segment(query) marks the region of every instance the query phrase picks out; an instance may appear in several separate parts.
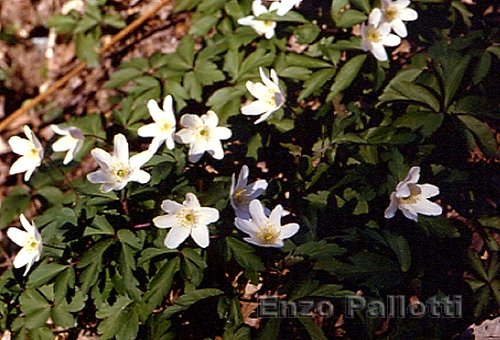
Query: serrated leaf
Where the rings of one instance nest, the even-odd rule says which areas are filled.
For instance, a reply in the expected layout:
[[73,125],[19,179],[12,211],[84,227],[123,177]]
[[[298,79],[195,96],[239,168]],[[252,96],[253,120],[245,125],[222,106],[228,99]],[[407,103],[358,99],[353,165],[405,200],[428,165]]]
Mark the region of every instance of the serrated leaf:
[[69,267],[60,264],[54,263],[46,263],[41,266],[39,266],[30,274],[29,279],[27,286],[29,288],[36,288],[41,286],[45,284],[64,270]]
[[469,115],[458,115],[457,117],[462,121],[469,130],[471,130],[478,139],[481,145],[484,152],[489,156],[493,157],[497,155],[497,146],[495,138],[492,132],[487,124],[482,122],[476,118]]
[[223,294],[223,291],[213,288],[207,288],[203,289],[197,290],[183,295],[178,298],[178,299],[174,301],[174,305],[168,308],[163,312],[165,317],[170,317],[174,314],[188,309],[192,305],[197,302],[203,299],[216,296]]
[[309,79],[304,82],[303,89],[298,97],[297,101],[300,101],[308,97],[316,91],[321,90],[323,85],[335,75],[335,71],[332,67],[327,69],[322,69],[315,72],[309,77]]
[[26,210],[28,206],[30,201],[30,197],[29,192],[25,189],[21,187],[14,187],[10,192],[7,197],[3,199],[0,208],[0,228],[4,228],[10,224],[15,217]]
[[201,84],[206,85],[211,85],[217,82],[225,80],[225,77],[222,71],[220,71],[215,63],[205,60],[197,60],[194,68],[194,72],[196,76],[196,78]]
[[363,13],[357,10],[352,9],[348,9],[338,14],[333,18],[337,27],[346,28],[351,27],[357,24],[364,22],[368,17]]
[[327,102],[331,100],[342,91],[349,87],[356,77],[360,70],[366,58],[366,55],[360,55],[351,59],[345,64],[341,68],[335,78],[334,82],[330,88],[330,92],[327,98]]
[[174,276],[180,269],[180,260],[178,256],[174,258],[161,267],[153,278],[148,286],[148,289],[143,298],[144,303],[143,312],[150,313],[151,310],[162,302],[163,298],[168,294],[172,285]]
[[144,73],[142,71],[135,68],[122,68],[113,73],[108,81],[104,85],[105,88],[118,88],[125,85],[130,81],[135,79]]
[[327,338],[324,334],[321,329],[313,320],[314,319],[301,317],[300,316],[299,320],[307,331],[312,340],[327,340]]
[[244,268],[256,271],[264,271],[265,268],[260,258],[254,254],[254,248],[249,245],[242,242],[232,237],[227,237],[226,241],[228,248],[238,263]]
[[94,217],[94,218],[91,225],[86,228],[84,232],[84,236],[99,235],[113,235],[116,233],[115,232],[114,228],[110,225],[105,216],[99,215],[98,215]]
[[97,41],[92,34],[78,34],[75,39],[76,53],[77,57],[81,60],[86,62],[89,66],[94,67],[99,66],[99,57],[98,53],[96,49],[99,45]]
[[132,231],[125,229],[120,229],[117,234],[118,238],[123,244],[127,244],[133,248],[138,250],[142,249],[142,244],[140,240]]
[[460,59],[444,76],[445,101],[444,102],[446,109],[452,101],[458,89],[461,84],[462,79],[464,75],[471,58],[469,55],[461,57]]
[[406,272],[409,270],[411,263],[411,251],[409,247],[408,241],[401,235],[397,235],[389,231],[385,231],[384,236],[391,249],[394,251],[398,258],[402,272]]

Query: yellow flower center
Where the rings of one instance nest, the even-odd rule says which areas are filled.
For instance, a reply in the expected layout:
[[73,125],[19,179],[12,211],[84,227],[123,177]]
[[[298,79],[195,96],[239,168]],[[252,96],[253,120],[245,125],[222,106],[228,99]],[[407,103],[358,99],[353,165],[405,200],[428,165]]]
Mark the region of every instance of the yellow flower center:
[[280,231],[275,229],[272,224],[268,223],[269,224],[266,224],[264,228],[260,228],[259,233],[258,231],[257,236],[263,243],[268,244],[275,244],[280,235]]
[[199,137],[203,139],[208,140],[210,139],[211,133],[210,129],[207,127],[201,127],[199,131]]
[[246,193],[246,189],[242,188],[236,190],[233,195],[233,198],[237,205],[241,205],[247,201]]
[[177,221],[180,226],[186,228],[190,228],[195,227],[197,223],[198,217],[195,211],[191,209],[185,208],[178,212],[177,215]]
[[381,38],[381,36],[379,32],[376,28],[372,27],[370,29],[369,27],[367,34],[366,33],[366,38],[369,42],[376,43],[380,42]]
[[162,132],[165,133],[169,132],[172,128],[173,126],[170,122],[166,121],[161,121],[163,122],[159,123],[159,127]]
[[26,156],[28,156],[30,158],[37,158],[39,157],[39,153],[37,148],[33,147],[33,148],[29,150]]
[[26,242],[23,248],[24,248],[29,252],[31,252],[38,251],[39,243],[33,236],[30,236]]
[[409,185],[410,193],[409,197],[399,198],[399,204],[404,205],[409,205],[414,204],[419,200],[421,199],[421,190],[418,186],[414,185]]
[[128,168],[122,167],[124,168],[120,168],[115,171],[115,177],[116,177],[121,181],[125,179],[129,176],[130,172]]
[[275,25],[274,21],[265,20],[264,22],[263,20],[263,26],[266,28],[270,28],[274,27],[274,23]]
[[391,5],[386,9],[385,15],[388,22],[389,20],[389,22],[399,17],[399,12],[397,6]]

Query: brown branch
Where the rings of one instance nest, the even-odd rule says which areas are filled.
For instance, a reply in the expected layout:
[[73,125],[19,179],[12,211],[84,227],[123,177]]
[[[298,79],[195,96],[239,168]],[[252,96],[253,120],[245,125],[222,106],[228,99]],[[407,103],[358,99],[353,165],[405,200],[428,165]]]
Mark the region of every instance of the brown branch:
[[[45,100],[72,78],[77,75],[85,69],[86,69],[86,62],[81,62],[76,65],[74,69],[51,85],[45,92],[41,93],[31,100],[25,103],[18,109],[0,122],[0,132],[2,131],[17,118],[23,115],[37,105]],[[127,36],[142,25],[149,19],[155,15],[160,9],[162,7],[169,3],[172,0],[161,0],[147,12],[124,28],[118,33],[108,42],[104,46],[100,48],[99,53],[101,56],[110,49],[117,43]]]

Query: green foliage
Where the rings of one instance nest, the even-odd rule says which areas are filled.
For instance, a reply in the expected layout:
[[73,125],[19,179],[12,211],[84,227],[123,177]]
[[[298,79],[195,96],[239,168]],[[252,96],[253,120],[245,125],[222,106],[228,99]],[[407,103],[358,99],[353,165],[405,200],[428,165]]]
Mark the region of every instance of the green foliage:
[[[470,323],[493,314],[499,298],[498,213],[495,209],[498,147],[494,130],[498,123],[498,103],[494,102],[498,80],[492,71],[498,68],[497,28],[481,18],[484,11],[460,2],[424,1],[412,4],[422,22],[408,23],[410,52],[399,51],[389,62],[379,62],[362,49],[357,25],[366,21],[375,3],[365,0],[306,1],[283,17],[271,12],[258,18],[276,22],[275,36],[268,40],[249,27],[238,24],[238,19],[251,14],[251,1],[176,0],[173,16],[188,13],[192,24],[174,52],[155,54],[122,62],[103,87],[117,91],[111,100],[112,113],[73,117],[66,124],[82,129],[86,141],[73,162],[65,166],[58,160],[40,166],[30,181],[11,190],[0,204],[0,228],[19,227],[18,215],[30,212],[43,237],[43,253],[26,278],[8,263],[0,278],[0,328],[11,330],[19,338],[50,339],[56,330],[74,334],[89,328],[102,339],[247,338],[333,338],[336,320],[305,317],[261,318],[259,330],[248,325],[254,311],[245,309],[263,296],[278,296],[281,302],[330,301],[337,311],[344,309],[344,297],[358,294],[382,302],[389,295],[415,296],[422,300],[440,294],[470,296],[472,308],[463,308],[464,317],[451,326],[441,319],[430,326],[428,318],[392,320],[367,318],[361,310],[355,318],[344,320],[348,338],[372,338],[381,331],[392,338],[409,338],[414,330],[422,330],[422,338],[444,338],[454,336]],[[182,114],[218,113],[219,125],[232,128],[232,138],[224,143],[225,157],[219,161],[205,155],[196,165],[189,162],[182,145],[169,150],[162,145],[142,169],[152,176],[146,184],[130,183],[123,190],[104,192],[86,179],[78,165],[94,146],[110,152],[115,133],[126,134],[132,156],[146,149],[151,141],[138,136],[138,129],[152,121],[146,104],[151,99],[158,102],[172,94],[178,130]],[[232,174],[237,177],[242,164],[250,167],[250,184],[256,178],[268,180],[267,192],[259,198],[270,211],[280,203],[289,213],[282,217],[282,224],[298,223],[301,229],[279,249],[249,244],[234,226],[235,213],[228,198]],[[116,15],[110,1],[87,1],[84,13],[53,16],[48,25],[75,40],[77,56],[91,65],[99,66],[99,38],[124,26],[126,21]],[[182,201],[186,193],[195,193],[203,207],[217,208],[221,218],[209,226],[210,245],[202,249],[189,237],[176,249],[165,248],[165,237],[172,229],[157,228],[152,219],[164,214],[162,200]],[[417,222],[407,219],[398,211],[393,219],[383,217],[391,194],[413,165],[421,167],[420,182],[439,186],[440,195],[430,199],[444,208],[442,216],[419,216]],[[274,68],[286,101],[263,122],[254,125],[255,117],[241,115],[241,108],[255,99],[247,84],[261,82],[259,67],[267,76]],[[467,250],[470,240],[483,239],[488,257]],[[10,257],[18,248],[2,245],[2,256]],[[480,161],[474,163],[468,151],[473,149]]]

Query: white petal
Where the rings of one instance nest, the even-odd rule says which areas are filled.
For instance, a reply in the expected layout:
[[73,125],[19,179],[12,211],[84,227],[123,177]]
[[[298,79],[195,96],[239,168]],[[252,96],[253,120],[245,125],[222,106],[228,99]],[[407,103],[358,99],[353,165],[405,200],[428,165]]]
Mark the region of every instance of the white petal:
[[175,117],[173,109],[173,98],[171,95],[167,95],[164,99],[163,104],[163,110],[167,118],[167,119],[172,120],[175,122]]
[[96,184],[109,183],[114,182],[114,178],[107,172],[105,172],[100,170],[87,174],[86,179],[90,182]]
[[262,4],[260,0],[254,0],[252,4],[252,11],[255,16],[258,16],[262,14],[267,12],[267,8]]
[[267,94],[267,87],[262,83],[256,83],[249,81],[246,82],[246,87],[247,89],[252,95],[253,96],[257,98],[264,98]]
[[215,136],[220,140],[226,140],[232,137],[232,132],[229,128],[225,127],[216,127],[215,130]]
[[418,13],[414,10],[410,8],[406,8],[402,10],[401,9],[399,18],[405,21],[413,21],[417,19],[418,17]]
[[200,206],[200,204],[196,196],[192,193],[187,193],[186,196],[184,203],[183,201],[183,205],[184,207],[193,208],[199,208]]
[[373,26],[376,27],[378,26],[380,22],[382,17],[382,13],[380,9],[379,8],[375,8],[369,13],[368,23]]
[[29,171],[32,173],[36,167],[38,167],[40,163],[40,160],[35,158],[28,157],[22,156],[13,163],[9,170],[9,174],[15,174],[24,172]]
[[143,170],[136,170],[135,172],[134,170],[128,180],[131,181],[137,182],[143,184],[147,183],[149,182],[151,177],[150,174]]
[[139,153],[131,157],[129,163],[131,168],[134,169],[138,169],[144,165],[146,163],[153,157],[153,153],[150,151],[146,150]]
[[271,110],[266,112],[253,123],[256,124],[257,124],[267,119],[275,110]]
[[273,109],[273,106],[270,105],[266,102],[259,100],[252,102],[249,104],[242,107],[241,110],[242,114],[247,115],[260,115]]
[[237,217],[235,220],[235,224],[237,228],[238,229],[252,236],[252,235],[256,235],[258,228],[253,221],[240,218]]
[[375,57],[377,60],[382,61],[386,61],[388,58],[387,54],[383,45],[378,43],[376,44],[372,44],[371,47],[371,52]]
[[192,114],[185,114],[181,117],[180,121],[181,125],[189,128],[202,126],[204,125],[202,120],[199,116]]
[[396,46],[400,44],[401,40],[401,38],[396,35],[392,34],[385,35],[387,36],[382,37],[382,44],[386,46]]
[[249,194],[250,198],[254,199],[261,195],[267,188],[268,184],[266,180],[260,179],[248,185],[247,190]]
[[425,215],[434,216],[441,215],[442,213],[442,207],[437,204],[426,199],[421,199],[416,202],[413,206],[416,212]]
[[252,218],[252,219],[257,226],[263,226],[268,222],[268,218],[264,215],[264,212],[263,207],[260,201],[255,199],[250,202],[249,207],[249,211]]
[[167,236],[164,241],[165,246],[170,249],[174,249],[178,247],[189,235],[190,234],[190,230],[189,228],[177,227],[174,226],[169,232]]
[[167,149],[171,150],[174,149],[175,146],[174,141],[172,137],[172,135],[171,135],[167,138],[166,138],[165,142]]
[[274,23],[274,25],[269,27],[269,29],[268,27],[264,33],[265,38],[266,36],[266,39],[270,39],[274,36],[275,32],[274,29],[276,25],[276,23]]
[[203,225],[197,225],[197,226],[191,229],[191,236],[193,239],[200,247],[205,248],[209,245],[209,232],[207,227]]
[[239,207],[235,207],[235,205],[233,205],[234,211],[237,218],[239,218],[243,220],[249,220],[251,217],[248,210],[248,206]]
[[30,234],[27,232],[20,230],[21,229],[10,227],[7,231],[7,236],[15,243],[20,247],[24,247],[24,246],[29,238],[30,238]]
[[177,216],[174,214],[170,214],[168,215],[164,215],[153,218],[153,222],[156,227],[161,228],[170,228],[174,226],[177,222]]
[[15,268],[19,268],[29,264],[29,265],[27,269],[28,271],[30,266],[31,268],[31,263],[32,263],[37,254],[36,252],[29,251],[28,252],[26,248],[22,248],[18,253],[16,257],[13,262],[13,264]]
[[409,171],[405,179],[399,183],[396,187],[397,197],[408,197],[411,193],[408,184],[417,184],[420,177],[420,167],[416,166],[413,166]]
[[152,118],[155,122],[161,121],[163,119],[164,115],[164,113],[160,108],[158,104],[155,100],[151,99],[147,102],[147,107],[150,114]]
[[271,212],[269,216],[269,221],[272,225],[277,227],[281,227],[281,221],[282,213],[283,209],[281,205],[277,205]]
[[168,213],[172,214],[176,214],[179,210],[183,209],[184,206],[181,204],[172,200],[164,200],[161,205],[162,210],[163,210]]
[[77,140],[72,137],[68,135],[69,136],[64,136],[60,138],[54,143],[52,145],[52,149],[56,152],[60,152],[65,151],[70,149],[76,144]]
[[[395,33],[401,37],[406,37],[407,35],[407,31],[406,26],[402,20],[400,19],[395,19],[391,22],[391,26]],[[384,42],[384,45],[391,46],[396,46],[394,45],[390,45]]]
[[429,198],[438,195],[439,193],[440,192],[438,187],[430,184],[423,184],[421,185],[417,185],[421,190],[421,194],[423,198]]
[[176,133],[175,135],[178,139],[178,143],[179,142],[183,144],[189,144],[193,143],[196,139],[196,134],[194,130],[189,128],[184,128]]
[[399,9],[403,9],[409,6],[411,2],[410,0],[398,0],[391,3],[395,4]]
[[199,210],[199,223],[201,224],[208,225],[208,224],[216,222],[219,218],[219,212],[217,209],[208,207],[200,207]]
[[13,152],[20,155],[24,155],[28,153],[34,147],[33,143],[26,139],[22,138],[18,136],[14,136],[9,138],[8,142]]
[[388,219],[394,217],[396,212],[397,212],[399,206],[397,197],[396,196],[396,192],[392,192],[390,196],[390,203],[386,210],[385,209],[384,217]]
[[236,186],[237,189],[246,187],[248,180],[249,173],[249,169],[247,165],[243,165],[239,173],[238,180]]
[[92,157],[94,158],[100,167],[104,170],[106,170],[110,168],[112,163],[112,158],[110,154],[102,149],[98,148],[94,148],[91,152]]
[[34,172],[35,168],[31,168],[29,169],[25,172],[24,179],[25,182],[29,181],[29,180],[31,176]]
[[114,152],[113,156],[121,163],[126,164],[128,164],[129,160],[129,148],[128,143],[125,136],[122,134],[118,134],[114,136]]
[[23,228],[31,235],[35,235],[36,228],[34,225],[30,224],[24,214],[20,214],[20,222]]
[[201,118],[206,126],[212,127],[216,127],[218,124],[218,117],[216,113],[214,111],[210,110],[205,114],[203,116],[202,114]]
[[386,22],[382,22],[377,29],[379,33],[381,36],[385,36],[389,34],[391,30],[391,28],[390,24]]
[[138,135],[142,137],[154,137],[159,135],[163,133],[162,132],[158,124],[156,123],[151,123],[146,125],[142,126],[138,129]]
[[57,125],[52,124],[50,127],[53,131],[55,133],[59,135],[69,135],[69,129],[67,127],[61,126],[61,127]]
[[190,151],[188,153],[188,160],[192,163],[197,163],[202,157],[204,153],[193,153],[190,148]]
[[284,225],[281,229],[280,238],[283,239],[289,238],[296,234],[300,228],[298,224],[296,223],[291,223]]
[[244,17],[237,20],[238,24],[245,26],[250,26],[252,25],[255,18],[254,16],[246,16],[248,17]]
[[399,207],[401,211],[405,217],[416,222],[418,221],[418,215],[411,205],[400,205]]
[[204,141],[196,141],[191,144],[188,154],[189,156],[189,160],[193,162],[192,160],[192,159],[196,159],[196,163],[203,155],[207,150],[211,149],[211,148],[207,141],[203,140]]
[[262,67],[259,67],[259,73],[264,85],[267,87],[265,88],[274,88],[275,86],[275,85],[266,75]]

